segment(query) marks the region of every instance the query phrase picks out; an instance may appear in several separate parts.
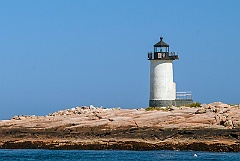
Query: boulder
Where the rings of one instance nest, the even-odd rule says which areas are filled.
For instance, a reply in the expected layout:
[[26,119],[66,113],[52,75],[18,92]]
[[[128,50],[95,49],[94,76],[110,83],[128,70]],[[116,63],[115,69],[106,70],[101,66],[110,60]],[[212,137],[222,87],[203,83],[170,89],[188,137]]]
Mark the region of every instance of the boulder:
[[194,113],[197,114],[201,114],[206,113],[206,109],[204,108],[200,108]]

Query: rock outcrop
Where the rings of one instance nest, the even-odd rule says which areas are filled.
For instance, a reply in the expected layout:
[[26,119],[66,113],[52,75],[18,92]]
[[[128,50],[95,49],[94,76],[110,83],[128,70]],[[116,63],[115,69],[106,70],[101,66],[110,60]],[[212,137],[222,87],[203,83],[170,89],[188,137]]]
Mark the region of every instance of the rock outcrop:
[[192,150],[215,151],[240,151],[239,141],[240,135],[240,111],[239,106],[232,106],[218,102],[208,104],[203,104],[201,108],[179,107],[171,107],[171,110],[159,110],[147,111],[144,109],[125,109],[117,108],[107,109],[100,107],[86,106],[73,108],[52,113],[46,116],[15,116],[10,120],[4,120],[0,121],[0,148],[33,148],[56,149],[118,149],[141,150],[173,149],[178,150]]

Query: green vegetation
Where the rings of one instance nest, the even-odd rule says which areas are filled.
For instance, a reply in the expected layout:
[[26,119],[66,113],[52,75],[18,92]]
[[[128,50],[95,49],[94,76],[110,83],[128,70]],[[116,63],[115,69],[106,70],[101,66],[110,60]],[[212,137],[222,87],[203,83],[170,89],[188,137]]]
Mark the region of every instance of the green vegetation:
[[195,102],[188,105],[190,107],[201,107],[201,103],[197,102]]
[[152,111],[155,110],[159,111],[161,109],[158,107],[148,107],[144,110],[148,111]]
[[149,111],[153,111],[155,110],[160,111],[158,110],[164,111],[168,111],[170,109],[166,107],[148,107],[144,110]]

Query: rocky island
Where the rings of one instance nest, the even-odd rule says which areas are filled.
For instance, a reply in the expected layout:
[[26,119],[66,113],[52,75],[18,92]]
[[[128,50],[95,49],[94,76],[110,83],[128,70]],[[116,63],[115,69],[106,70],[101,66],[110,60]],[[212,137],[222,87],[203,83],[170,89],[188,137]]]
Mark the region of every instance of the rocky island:
[[240,152],[240,109],[239,105],[230,105],[219,102],[208,104],[202,104],[201,107],[180,107],[162,108],[157,110],[135,109],[125,109],[115,108],[109,109],[83,106],[55,112],[46,116],[15,116],[9,120],[0,120],[0,148],[3,149],[84,149],[91,149],[95,150],[102,149],[146,150],[188,150],[236,152]]

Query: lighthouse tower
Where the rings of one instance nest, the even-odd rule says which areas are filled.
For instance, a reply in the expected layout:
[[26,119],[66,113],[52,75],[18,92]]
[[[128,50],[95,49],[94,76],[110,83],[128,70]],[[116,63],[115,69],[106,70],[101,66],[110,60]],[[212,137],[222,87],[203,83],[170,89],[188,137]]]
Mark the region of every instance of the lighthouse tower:
[[154,53],[148,53],[148,60],[150,60],[150,95],[149,106],[152,107],[159,107],[175,105],[176,95],[176,85],[174,81],[173,83],[173,63],[172,65],[173,60],[174,60],[178,59],[178,55],[174,52],[169,52],[169,46],[168,44],[164,42],[162,37],[160,37],[160,41],[154,45]]

